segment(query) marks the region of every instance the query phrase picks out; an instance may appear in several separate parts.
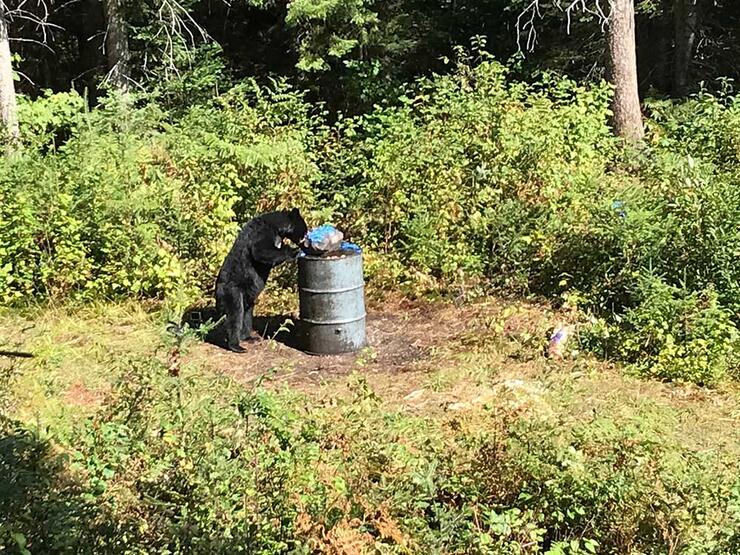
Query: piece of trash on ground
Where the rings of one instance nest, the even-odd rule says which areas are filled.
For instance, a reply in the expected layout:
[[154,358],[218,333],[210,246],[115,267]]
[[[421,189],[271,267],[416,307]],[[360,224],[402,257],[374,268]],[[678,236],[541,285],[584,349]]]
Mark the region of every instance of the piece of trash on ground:
[[565,346],[574,328],[572,325],[561,325],[555,329],[552,335],[551,335],[547,350],[547,354],[552,358],[563,359]]

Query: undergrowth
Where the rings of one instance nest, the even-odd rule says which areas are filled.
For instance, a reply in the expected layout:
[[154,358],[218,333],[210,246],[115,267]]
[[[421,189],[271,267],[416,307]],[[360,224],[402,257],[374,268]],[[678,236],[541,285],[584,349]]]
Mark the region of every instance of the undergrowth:
[[257,383],[248,389],[222,377],[208,377],[170,357],[168,364],[147,356],[120,363],[119,378],[106,403],[94,414],[43,430],[2,415],[0,448],[0,548],[20,553],[315,553],[601,553],[733,553],[740,549],[740,490],[737,462],[720,453],[690,452],[660,435],[649,421],[621,421],[599,416],[568,427],[549,416],[520,412],[504,401],[471,413],[457,413],[441,419],[408,416],[387,408],[361,376],[351,378],[347,396],[321,407],[290,391],[271,392]]
[[[737,97],[702,94],[683,103],[649,102],[648,141],[638,150],[616,143],[608,126],[610,90],[604,83],[585,87],[567,79],[545,75],[536,83],[512,82],[502,65],[487,60],[474,67],[462,64],[451,74],[418,81],[394,104],[379,106],[368,114],[331,122],[299,92],[279,82],[268,89],[247,81],[210,100],[197,102],[185,111],[168,112],[151,97],[111,96],[91,111],[75,93],[57,94],[21,103],[24,149],[0,162],[0,302],[19,305],[31,298],[94,300],[125,297],[192,299],[211,292],[213,277],[241,222],[272,208],[300,206],[311,224],[333,221],[365,249],[366,272],[372,287],[402,290],[412,295],[434,292],[469,298],[494,288],[516,294],[544,296],[557,303],[565,299],[611,328],[610,339],[624,341],[620,348],[601,342],[594,347],[663,379],[692,380],[709,386],[737,373],[736,348],[740,302],[738,248],[740,241],[740,193],[738,167],[740,116]],[[651,297],[658,286],[645,286],[646,273],[688,306],[679,313],[709,311],[695,330],[675,320],[677,313]],[[656,341],[655,326],[667,328]],[[714,345],[706,353],[702,341]]]

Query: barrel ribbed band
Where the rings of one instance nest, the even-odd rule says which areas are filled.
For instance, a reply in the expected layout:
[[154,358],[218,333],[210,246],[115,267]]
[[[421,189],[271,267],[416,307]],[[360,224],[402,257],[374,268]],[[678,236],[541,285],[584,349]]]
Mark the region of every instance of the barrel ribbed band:
[[323,290],[317,289],[299,288],[299,294],[302,292],[306,292],[314,294],[332,294],[343,293],[353,291],[364,288],[364,283],[359,285],[341,289],[337,289]]
[[366,313],[364,313],[360,316],[355,318],[342,320],[322,321],[318,321],[304,318],[300,318],[301,321],[312,324],[317,325],[323,325],[332,326],[351,323],[360,321],[366,318]]

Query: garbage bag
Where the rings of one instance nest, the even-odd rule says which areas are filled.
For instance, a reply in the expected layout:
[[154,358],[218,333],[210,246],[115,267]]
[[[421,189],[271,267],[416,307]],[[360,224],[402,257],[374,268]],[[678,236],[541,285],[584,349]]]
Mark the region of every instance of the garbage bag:
[[357,253],[361,253],[362,251],[360,247],[356,244],[350,242],[344,241],[341,244],[341,250],[344,251],[351,251]]
[[344,236],[342,232],[330,225],[322,225],[308,232],[304,241],[304,251],[310,254],[321,254],[335,251],[341,249]]

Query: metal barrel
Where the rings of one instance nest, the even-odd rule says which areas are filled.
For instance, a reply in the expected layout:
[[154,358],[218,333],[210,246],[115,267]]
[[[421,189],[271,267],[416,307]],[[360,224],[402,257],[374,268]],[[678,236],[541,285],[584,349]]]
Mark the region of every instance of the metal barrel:
[[353,352],[363,348],[366,342],[365,325],[364,279],[363,275],[362,254],[351,251],[345,251],[341,257],[326,257],[304,256],[298,258],[298,273],[300,324],[303,347],[306,352],[313,354],[339,354]]

